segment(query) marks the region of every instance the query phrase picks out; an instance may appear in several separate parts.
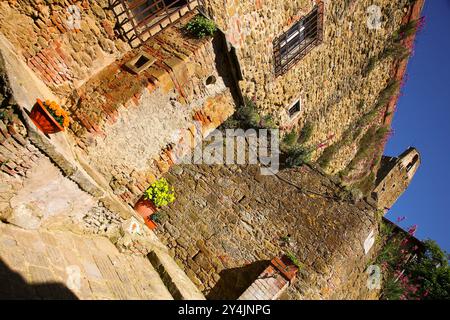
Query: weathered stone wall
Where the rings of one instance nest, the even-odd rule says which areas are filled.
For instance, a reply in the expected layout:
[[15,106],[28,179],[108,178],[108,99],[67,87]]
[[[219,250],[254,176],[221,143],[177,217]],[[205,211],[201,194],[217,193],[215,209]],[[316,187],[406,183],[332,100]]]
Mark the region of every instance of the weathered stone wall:
[[[8,225],[0,224],[0,273],[1,277],[0,296],[8,298],[30,298],[139,299],[204,299],[202,295],[166,252],[167,248],[144,225],[134,218],[124,221],[119,214],[106,208],[102,202],[105,198],[84,192],[73,180],[69,178],[59,162],[69,161],[58,153],[48,151],[48,145],[55,141],[35,132],[26,114],[16,102],[16,92],[11,89],[2,54],[0,56],[0,220]],[[81,272],[81,292],[71,292],[60,283],[73,272],[73,267]],[[149,260],[144,258],[149,252],[157,273],[151,267]],[[121,252],[138,256],[118,255],[114,242]]]
[[[311,11],[316,1],[298,0],[292,1],[258,0],[238,1],[206,1],[207,12],[225,32],[229,41],[236,49],[243,73],[244,79],[240,84],[244,95],[254,99],[261,113],[272,113],[283,127],[302,126],[307,121],[313,122],[314,128],[309,144],[317,150],[314,159],[320,156],[325,146],[341,140],[346,129],[373,108],[376,99],[391,77],[392,59],[379,62],[369,74],[364,73],[370,59],[378,56],[385,48],[389,39],[400,26],[410,4],[407,0],[352,1],[330,0],[324,2],[324,30],[323,43],[314,49],[287,73],[279,77],[274,77],[273,40],[285,31],[296,21]],[[330,166],[330,172],[337,173],[349,163],[357,151],[357,140],[343,147],[336,153]],[[382,11],[382,26],[378,29],[369,29],[367,23],[369,15],[367,11],[371,5],[378,5]],[[300,118],[291,123],[286,110],[299,97],[302,102],[302,111]]]
[[86,233],[109,234],[117,233],[122,220],[119,215],[108,210],[92,196],[81,190],[75,183],[64,176],[58,167],[33,144],[29,138],[27,130],[22,122],[19,109],[15,102],[9,87],[7,78],[3,71],[3,60],[0,64],[1,81],[0,132],[0,219],[7,222],[23,228],[35,230],[41,228],[72,230],[81,234]]
[[279,172],[278,176],[260,176],[258,166],[224,166],[185,165],[173,167],[166,177],[174,185],[177,195],[177,201],[167,209],[162,210],[166,215],[165,221],[157,234],[194,283],[210,298],[237,299],[265,268],[268,261],[288,251],[293,252],[304,266],[295,285],[284,298],[295,299],[328,299],[370,297],[370,292],[365,292],[367,277],[365,270],[371,254],[365,255],[363,245],[372,230],[375,236],[378,228],[375,210],[364,202],[353,204],[346,194],[323,175],[307,167]]
[[[317,1],[298,0],[285,2],[282,6],[276,0],[219,1],[206,1],[206,11],[225,33],[227,39],[236,49],[244,77],[240,84],[243,94],[254,99],[260,112],[273,114],[282,128],[302,127],[307,121],[313,124],[313,131],[308,145],[315,149],[313,160],[317,159],[325,148],[345,138],[344,133],[371,109],[392,75],[392,58],[379,61],[368,75],[364,72],[371,58],[377,57],[386,47],[388,40],[399,27],[410,6],[409,0],[386,1],[324,1],[324,29],[323,42],[285,74],[279,77],[274,77],[273,40],[313,8]],[[146,97],[144,86],[150,93],[158,89],[157,80],[165,90],[176,88],[181,97],[180,103],[188,102],[187,112],[194,108],[195,100],[203,101],[208,94],[198,80],[204,81],[197,72],[213,74],[208,67],[214,65],[214,55],[207,46],[203,55],[194,39],[184,40],[179,29],[187,19],[148,42],[142,49],[155,56],[159,60],[150,71],[137,78],[121,68],[135,54],[126,43],[117,38],[116,24],[120,19],[109,1],[104,0],[99,2],[77,1],[73,3],[81,12],[80,31],[69,27],[74,15],[68,13],[69,3],[48,3],[16,1],[3,2],[0,17],[2,26],[0,30],[19,51],[32,69],[55,91],[65,97],[77,88],[71,99],[75,96],[76,106],[71,108],[75,119],[74,131],[78,133],[85,128],[96,134],[104,134],[111,140],[117,141],[114,131],[119,125],[105,133],[97,118],[116,124],[119,110],[128,109],[130,100],[142,105],[142,99]],[[336,174],[346,167],[358,151],[358,144],[369,126],[364,126],[357,138],[339,148],[327,169],[329,173]],[[382,23],[379,29],[368,28],[368,8],[375,4],[382,9]],[[302,102],[302,112],[295,120],[289,119],[286,109],[299,97]],[[176,118],[170,113],[154,115],[162,126],[166,117],[174,118],[173,125],[179,125],[184,113],[178,113]],[[164,126],[165,136],[152,146],[156,150],[170,141],[171,130]],[[127,141],[137,141],[136,136],[152,133],[147,129],[130,131]],[[172,101],[152,101],[165,106],[167,110],[180,109]],[[187,63],[188,57],[194,64],[178,70],[180,59]],[[82,141],[83,148],[100,139],[90,137]],[[138,108],[127,114],[142,118],[142,109]],[[371,124],[381,126],[383,113]],[[21,26],[18,33],[15,27],[19,21]],[[109,174],[107,182],[113,177]]]
[[[127,202],[133,204],[155,177],[166,171],[175,160],[176,156],[172,151],[176,146],[179,151],[191,147],[195,121],[200,125],[202,134],[206,134],[211,130],[217,127],[234,112],[235,106],[227,67],[228,63],[225,54],[221,51],[222,45],[219,38],[198,40],[183,35],[181,30],[192,14],[174,26],[165,30],[140,48],[126,54],[124,58],[111,64],[77,90],[69,106],[74,121],[71,126],[71,131],[78,146],[81,150],[80,154],[92,168],[100,173],[117,195]],[[128,70],[123,66],[141,52],[145,52],[156,59],[153,65],[138,75]],[[207,83],[208,77],[213,80]]]
[[94,1],[57,1],[47,2],[26,0],[24,1],[1,1],[0,6],[0,30],[15,47],[29,66],[52,90],[60,95],[68,94],[75,88],[79,86],[91,76],[116,59],[129,49],[129,45],[117,37],[113,29],[116,23],[116,18],[108,0]]

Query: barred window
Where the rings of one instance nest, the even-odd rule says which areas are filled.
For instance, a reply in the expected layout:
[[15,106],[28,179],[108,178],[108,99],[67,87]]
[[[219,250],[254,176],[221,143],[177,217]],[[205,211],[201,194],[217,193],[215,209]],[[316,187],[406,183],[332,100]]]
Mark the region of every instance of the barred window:
[[288,112],[290,118],[293,118],[299,114],[301,110],[301,102],[302,101],[298,100],[295,102],[289,107]]
[[153,36],[165,28],[171,25],[177,21],[188,12],[191,11],[202,4],[202,0],[120,0],[125,10],[132,27],[127,33],[133,32],[133,37],[128,37],[131,41],[135,38],[143,42],[150,37]]
[[274,40],[274,49],[275,71],[276,76],[279,76],[285,73],[314,48],[322,42],[323,38],[323,3],[320,3],[306,16],[297,22],[286,32]]

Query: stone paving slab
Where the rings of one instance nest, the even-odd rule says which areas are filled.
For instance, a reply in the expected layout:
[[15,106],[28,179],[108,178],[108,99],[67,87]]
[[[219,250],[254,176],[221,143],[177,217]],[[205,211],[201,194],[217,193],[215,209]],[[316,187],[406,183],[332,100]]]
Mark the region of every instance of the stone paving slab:
[[21,229],[11,225],[0,223],[0,299],[107,299],[146,299],[150,300],[163,299],[173,299],[149,260],[139,256],[133,256],[120,253],[108,239],[101,237],[85,237],[66,232],[29,231]]

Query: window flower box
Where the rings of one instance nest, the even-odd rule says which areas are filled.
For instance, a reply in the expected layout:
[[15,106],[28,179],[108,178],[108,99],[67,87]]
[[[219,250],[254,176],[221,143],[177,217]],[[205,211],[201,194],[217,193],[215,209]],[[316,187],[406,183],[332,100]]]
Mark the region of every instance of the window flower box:
[[67,112],[54,102],[48,101],[44,102],[37,98],[37,101],[33,107],[29,115],[34,124],[45,134],[51,134],[63,131],[69,124],[69,118]]

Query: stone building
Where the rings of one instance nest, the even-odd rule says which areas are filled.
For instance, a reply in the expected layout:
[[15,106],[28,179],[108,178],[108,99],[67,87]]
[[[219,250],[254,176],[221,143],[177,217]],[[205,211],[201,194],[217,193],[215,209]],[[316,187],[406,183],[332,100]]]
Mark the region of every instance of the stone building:
[[420,153],[414,148],[410,148],[398,157],[390,157],[384,156],[382,159],[380,169],[378,173],[376,186],[373,192],[373,196],[376,200],[380,209],[387,211],[393,206],[399,197],[403,194],[410,184],[412,179],[420,166]]
[[[81,264],[90,291],[81,297],[133,297],[141,275],[135,273],[134,288],[121,288],[127,282],[113,269],[131,265],[133,258],[119,258],[125,253],[153,256],[152,267],[159,274],[154,291],[168,293],[161,286],[161,280],[173,298],[211,297],[237,297],[224,285],[231,270],[249,267],[250,273],[261,272],[259,262],[271,259],[285,249],[279,238],[291,235],[295,252],[309,272],[284,296],[290,298],[375,298],[376,293],[365,290],[365,265],[375,251],[365,252],[364,243],[377,233],[376,205],[348,196],[330,175],[339,176],[348,186],[375,183],[386,136],[383,129],[389,128],[397,98],[399,84],[405,73],[407,52],[416,32],[405,34],[400,30],[420,18],[423,0],[369,0],[287,1],[263,0],[181,0],[147,1],[133,0],[26,1],[0,1],[0,51],[2,59],[1,143],[0,152],[1,220],[30,231],[25,237],[41,240],[36,250],[41,253],[60,251],[76,243],[73,254],[63,258],[68,267]],[[198,167],[169,170],[173,164],[196,145],[196,133],[204,138],[234,113],[246,99],[253,101],[260,115],[270,115],[283,133],[293,130],[300,132],[308,124],[312,129],[309,139],[304,142],[325,170],[306,168],[284,172],[270,180],[256,176],[254,167],[217,169]],[[127,233],[129,221],[140,221],[131,208],[151,182],[166,174],[180,191],[180,201],[168,209],[169,220],[160,227],[157,238],[149,230],[138,236]],[[28,116],[37,98],[56,101],[70,113],[71,121],[68,130],[50,136],[42,134]],[[32,251],[18,250],[20,258],[31,261],[22,272],[25,279],[49,280],[62,279],[54,255],[46,261],[33,262]],[[220,30],[214,37],[196,39],[185,32],[184,26],[199,12],[214,20]],[[83,248],[89,243],[103,243],[98,237],[107,237],[124,252],[109,251],[106,257],[84,256]],[[9,266],[16,261],[8,252],[27,245],[5,231],[0,248]],[[390,206],[406,187],[404,183],[385,191],[375,190],[380,206]],[[249,277],[232,278],[239,290],[248,285]],[[50,239],[55,236],[71,240],[56,247]],[[235,238],[223,239],[219,226]],[[296,187],[283,180],[291,176]],[[237,191],[229,195],[231,182]],[[98,245],[95,250],[99,255],[104,248]],[[147,262],[137,259],[139,265],[148,266]],[[119,287],[120,296],[110,295]],[[151,291],[142,299],[155,295]]]

